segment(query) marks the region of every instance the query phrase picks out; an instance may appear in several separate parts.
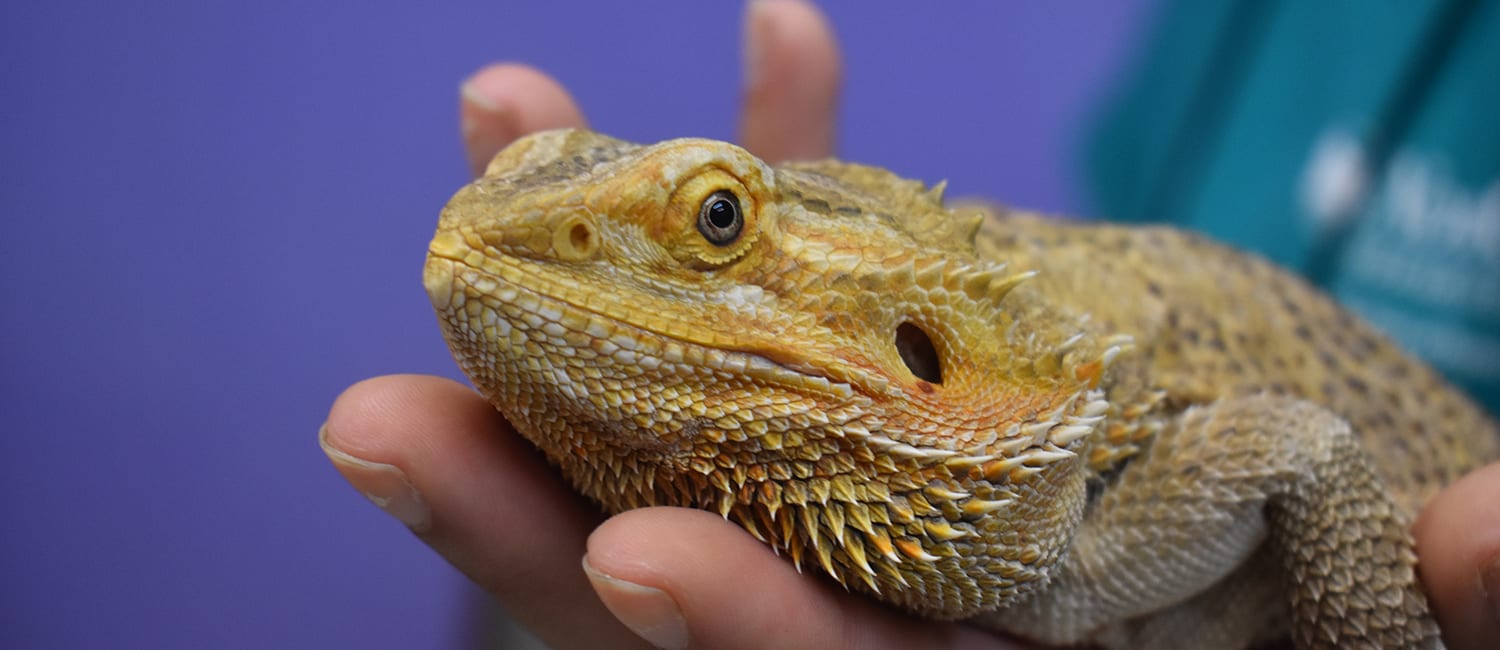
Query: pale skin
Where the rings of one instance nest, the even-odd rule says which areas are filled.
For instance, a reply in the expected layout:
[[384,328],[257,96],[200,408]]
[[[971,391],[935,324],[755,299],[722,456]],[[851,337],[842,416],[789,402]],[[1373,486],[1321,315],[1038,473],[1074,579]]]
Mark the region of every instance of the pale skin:
[[[492,595],[518,621],[555,648],[644,647],[751,648],[774,647],[1026,647],[976,628],[915,620],[847,592],[827,581],[805,576],[734,525],[711,513],[673,508],[647,508],[608,518],[572,491],[490,405],[467,386],[439,377],[401,375],[372,378],[354,385],[337,398],[319,440],[341,474]],[[828,21],[814,7],[795,0],[753,2],[746,16],[747,77],[738,141],[767,161],[831,156],[841,61]],[[1415,526],[1422,580],[1450,648],[1489,648],[1500,635],[1500,463],[1480,469],[1442,492],[1426,506]],[[517,64],[496,64],[482,69],[463,84],[460,107],[467,156],[476,174],[500,148],[529,132],[587,124],[582,112],[562,86],[542,72]]]

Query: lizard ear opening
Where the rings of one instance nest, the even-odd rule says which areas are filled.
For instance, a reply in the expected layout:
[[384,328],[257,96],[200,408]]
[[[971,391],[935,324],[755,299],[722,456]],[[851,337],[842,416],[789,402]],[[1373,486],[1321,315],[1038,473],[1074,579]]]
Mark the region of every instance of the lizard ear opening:
[[919,379],[938,385],[942,384],[941,364],[937,350],[929,335],[914,323],[904,322],[896,328],[895,344],[901,359],[911,373]]

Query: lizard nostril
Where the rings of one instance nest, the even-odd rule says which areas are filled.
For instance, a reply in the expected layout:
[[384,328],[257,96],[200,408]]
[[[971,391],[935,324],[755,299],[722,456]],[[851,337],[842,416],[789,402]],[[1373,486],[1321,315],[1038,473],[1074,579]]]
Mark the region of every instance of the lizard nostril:
[[938,385],[942,383],[941,365],[938,353],[929,335],[919,327],[909,322],[904,322],[896,330],[895,343],[900,356],[909,371],[919,379]]
[[580,249],[587,249],[591,247],[592,243],[592,234],[588,227],[581,223],[573,225],[569,230],[569,237],[571,245],[575,248]]

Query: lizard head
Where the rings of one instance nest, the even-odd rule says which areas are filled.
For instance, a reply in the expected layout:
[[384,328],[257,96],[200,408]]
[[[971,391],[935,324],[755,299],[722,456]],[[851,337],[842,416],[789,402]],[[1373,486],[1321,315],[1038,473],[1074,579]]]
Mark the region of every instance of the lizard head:
[[586,494],[613,511],[648,505],[694,506],[721,512],[798,563],[820,566],[843,583],[931,616],[957,618],[1002,605],[1038,583],[1061,554],[1083,507],[1083,479],[1075,457],[1107,407],[1095,387],[1113,352],[1040,321],[1041,301],[1015,288],[1030,275],[977,259],[972,246],[978,219],[958,219],[941,206],[940,192],[874,168],[828,161],[774,167],[727,143],[687,138],[644,147],[583,131],[551,131],[524,138],[497,155],[483,177],[458,192],[444,210],[425,265],[425,282],[451,349],[474,384]]

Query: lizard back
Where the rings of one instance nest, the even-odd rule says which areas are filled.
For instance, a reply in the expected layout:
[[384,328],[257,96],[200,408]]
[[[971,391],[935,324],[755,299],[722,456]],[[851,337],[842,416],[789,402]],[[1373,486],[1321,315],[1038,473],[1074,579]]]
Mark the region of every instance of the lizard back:
[[1500,434],[1494,418],[1424,363],[1405,352],[1389,338],[1298,277],[1262,259],[1188,232],[1166,227],[1131,227],[994,211],[976,240],[979,255],[1041,270],[1030,289],[1077,314],[1089,314],[1097,331],[1130,333],[1140,347],[1138,372],[1149,378],[1129,383],[1165,390],[1172,410],[1238,395],[1268,392],[1293,396],[1321,404],[1348,420],[1368,449],[1373,463],[1408,513],[1414,514],[1436,490],[1483,464],[1500,458]]

